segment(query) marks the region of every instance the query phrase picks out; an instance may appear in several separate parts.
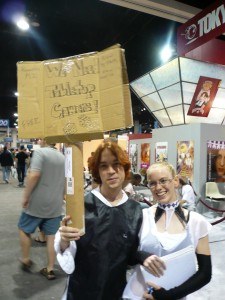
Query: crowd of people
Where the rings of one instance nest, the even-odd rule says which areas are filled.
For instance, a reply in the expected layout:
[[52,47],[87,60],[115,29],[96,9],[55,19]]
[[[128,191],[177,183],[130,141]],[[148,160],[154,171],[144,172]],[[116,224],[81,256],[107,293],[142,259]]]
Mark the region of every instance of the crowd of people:
[[[47,259],[46,266],[39,272],[49,280],[57,278],[54,270],[55,258],[68,276],[65,289],[61,300],[119,300],[123,299],[140,300],[144,299],[167,300],[185,299],[186,296],[201,288],[210,281],[212,268],[208,236],[211,226],[201,215],[195,212],[194,202],[194,192],[191,186],[177,176],[172,165],[166,162],[156,163],[149,166],[145,178],[138,174],[131,173],[131,165],[128,155],[115,141],[107,140],[103,141],[91,155],[88,161],[88,168],[91,175],[91,185],[84,198],[85,212],[85,235],[81,234],[79,229],[70,226],[70,216],[62,212],[65,189],[65,159],[63,154],[51,145],[42,140],[41,148],[35,150],[30,161],[23,197],[21,214],[18,223],[21,252],[20,265],[23,271],[32,271],[33,262],[30,257],[32,235],[37,231],[41,232],[37,241],[46,242],[46,249]],[[168,288],[159,285],[156,279],[165,276],[165,281],[171,281],[165,275],[167,266],[164,260],[164,256],[177,252],[192,246],[193,259],[197,261],[198,267],[190,277],[175,286]],[[24,186],[27,161],[29,157],[24,147],[20,147],[19,152],[15,155],[5,147],[0,155],[0,162],[4,169],[3,178],[5,182],[9,181],[8,171],[16,164],[19,186]],[[138,185],[149,189],[154,201],[144,208],[132,195]],[[143,269],[153,275],[153,280],[146,283]],[[127,278],[127,269],[132,269],[132,274]],[[8,159],[7,164],[2,163],[4,157]]]
[[7,144],[1,149],[0,150],[0,164],[2,168],[2,178],[4,183],[9,184],[10,182],[10,177],[12,177],[18,179],[18,187],[24,187],[24,182],[26,175],[27,171],[29,167],[33,151],[34,150],[30,150],[26,149],[24,145],[22,145],[18,148],[10,148],[8,144]]

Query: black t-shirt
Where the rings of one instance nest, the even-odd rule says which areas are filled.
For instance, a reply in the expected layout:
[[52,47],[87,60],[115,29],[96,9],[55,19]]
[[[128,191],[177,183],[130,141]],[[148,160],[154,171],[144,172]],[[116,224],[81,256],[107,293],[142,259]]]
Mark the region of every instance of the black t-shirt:
[[21,151],[22,152],[17,153],[16,157],[18,160],[18,165],[23,165],[24,166],[26,162],[25,162],[28,157],[28,156],[25,152]]

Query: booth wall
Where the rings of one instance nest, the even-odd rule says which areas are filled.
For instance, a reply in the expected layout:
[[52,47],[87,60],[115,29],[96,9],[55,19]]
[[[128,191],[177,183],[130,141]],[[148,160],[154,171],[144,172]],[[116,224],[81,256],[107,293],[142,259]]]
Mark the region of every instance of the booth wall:
[[153,129],[151,143],[151,163],[155,161],[155,153],[154,151],[156,142],[168,142],[168,162],[172,164],[176,169],[177,161],[177,141],[194,141],[194,175],[193,186],[198,195],[200,195],[203,199],[205,196],[205,186],[207,175],[207,140],[225,141],[225,127],[220,125],[208,124],[188,124],[184,125],[169,127]]
[[[139,138],[137,139],[133,139],[129,140],[129,144],[137,144],[138,157],[137,162],[137,164],[138,168],[137,166],[138,173],[140,173],[139,171],[141,168],[141,144],[145,144],[146,143],[150,144],[150,164],[154,161],[151,159],[152,155],[152,153],[154,150],[154,148],[152,148],[152,138]],[[148,136],[150,136],[149,134]]]

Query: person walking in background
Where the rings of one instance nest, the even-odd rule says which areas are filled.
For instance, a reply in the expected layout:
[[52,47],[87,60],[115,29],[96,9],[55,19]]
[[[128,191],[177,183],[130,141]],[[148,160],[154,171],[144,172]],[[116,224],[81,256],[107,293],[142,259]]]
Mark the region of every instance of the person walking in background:
[[195,202],[195,194],[193,189],[191,185],[185,182],[185,180],[181,178],[179,178],[179,185],[178,187],[179,195],[181,198],[180,203],[182,206],[183,207],[189,209],[187,210],[191,210],[195,211],[196,207]]
[[[198,263],[198,270],[187,280],[181,284],[167,290],[155,284],[154,281],[148,282],[150,295],[147,291],[146,281],[143,276],[143,273],[139,265],[135,268],[134,272],[131,276],[124,292],[124,298],[139,300],[146,299],[173,300],[180,299],[185,300],[185,296],[199,289],[208,283],[211,279],[212,266],[211,265],[211,258],[208,238],[208,234],[211,226],[205,218],[198,213],[184,209],[180,206],[176,191],[179,183],[178,178],[175,173],[173,166],[165,162],[152,164],[147,171],[147,176],[148,184],[154,199],[158,203],[151,207],[143,210],[143,224],[140,234],[140,250],[154,254],[146,258],[144,264],[155,277],[159,277],[163,274],[155,270],[157,263],[153,258],[158,257],[159,262],[162,256],[176,252],[190,246],[194,248],[195,254],[193,252],[193,261],[188,263],[196,264],[195,255]],[[183,273],[188,266],[183,265]],[[165,278],[169,283],[172,278]],[[174,277],[177,273],[174,269]]]
[[63,219],[62,224],[56,236],[55,245],[58,261],[64,271],[71,276],[68,277],[67,287],[62,299],[73,300],[120,300],[126,283],[126,272],[128,263],[132,263],[132,257],[136,252],[138,245],[138,233],[140,229],[142,221],[142,210],[140,204],[134,201],[128,201],[128,197],[122,189],[123,181],[128,178],[130,169],[130,162],[126,153],[114,142],[108,141],[104,141],[96,150],[90,164],[90,169],[95,182],[100,185],[85,196],[85,235],[80,236],[79,229],[73,228],[69,226],[70,217],[68,215]]
[[2,167],[3,181],[8,184],[9,183],[9,179],[11,170],[11,168],[13,165],[13,158],[11,153],[7,148],[7,146],[4,146],[3,151],[0,155],[0,162]]
[[142,182],[142,178],[140,174],[136,173],[134,173],[132,177],[132,184],[135,186],[143,186]]
[[16,154],[15,159],[17,171],[19,184],[18,185],[19,187],[23,187],[24,185],[24,181],[26,168],[26,164],[28,159],[28,155],[25,150],[25,147],[22,145],[21,144],[19,152]]
[[130,174],[127,180],[124,181],[123,185],[123,189],[126,193],[129,196],[127,197],[131,197],[135,195],[135,190],[134,192],[132,181],[133,177],[133,173],[131,171]]
[[35,150],[32,159],[30,169],[27,180],[27,185],[24,192],[23,203],[22,201],[23,210],[18,223],[20,243],[21,245],[22,257],[20,260],[22,269],[26,271],[31,269],[32,261],[30,258],[31,236],[38,227],[45,234],[47,243],[47,266],[40,271],[48,280],[55,279],[55,275],[53,270],[55,261],[54,242],[54,238],[60,224],[64,197],[65,177],[65,162],[64,155],[54,148],[55,144],[48,146],[43,139],[41,142],[41,148]]

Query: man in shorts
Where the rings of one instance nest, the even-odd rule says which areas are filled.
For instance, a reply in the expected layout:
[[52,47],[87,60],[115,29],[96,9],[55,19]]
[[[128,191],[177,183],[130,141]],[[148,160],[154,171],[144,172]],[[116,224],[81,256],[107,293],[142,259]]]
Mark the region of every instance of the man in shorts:
[[30,170],[27,180],[27,185],[25,190],[22,204],[23,210],[18,223],[20,243],[22,253],[22,257],[20,260],[22,269],[26,271],[30,270],[32,263],[30,258],[31,236],[38,227],[46,235],[47,247],[47,266],[40,271],[48,280],[55,279],[55,275],[53,270],[55,261],[54,241],[55,235],[60,225],[64,195],[65,179],[65,170],[64,172],[65,160],[63,154],[58,151],[53,145],[48,146],[44,140],[41,140],[41,149],[36,149],[32,158]]

